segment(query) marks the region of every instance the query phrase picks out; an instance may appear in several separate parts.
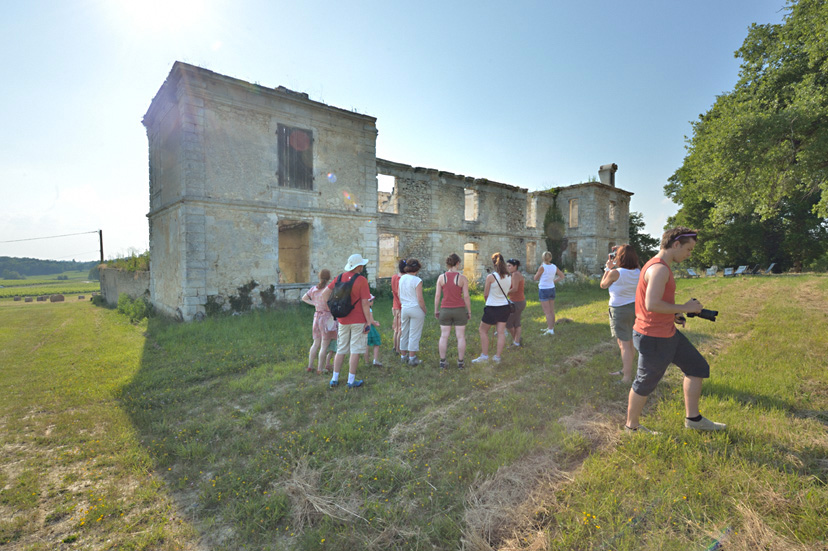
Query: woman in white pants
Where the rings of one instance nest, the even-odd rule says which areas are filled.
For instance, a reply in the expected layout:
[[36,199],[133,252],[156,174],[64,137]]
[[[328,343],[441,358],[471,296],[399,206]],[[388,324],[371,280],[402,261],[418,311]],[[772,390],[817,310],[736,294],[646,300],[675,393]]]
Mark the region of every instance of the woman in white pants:
[[404,274],[399,281],[399,293],[401,305],[401,329],[400,346],[401,360],[411,366],[419,365],[422,361],[417,356],[426,313],[426,309],[423,294],[423,281],[417,275],[421,268],[421,263],[417,259],[411,258],[406,261]]

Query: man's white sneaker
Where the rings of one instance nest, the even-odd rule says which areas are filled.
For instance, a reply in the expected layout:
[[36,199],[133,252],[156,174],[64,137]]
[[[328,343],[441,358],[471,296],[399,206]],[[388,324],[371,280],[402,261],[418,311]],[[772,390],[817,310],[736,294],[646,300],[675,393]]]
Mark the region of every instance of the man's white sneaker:
[[713,431],[720,431],[726,429],[726,424],[714,422],[702,416],[702,419],[698,421],[692,421],[688,419],[685,419],[685,427],[696,430]]
[[543,334],[548,335],[554,335],[554,329],[546,329],[543,333]]
[[484,355],[479,356],[479,357],[472,360],[472,363],[479,364],[486,363],[489,361],[489,357]]
[[492,361],[495,363],[499,363],[501,362],[501,358],[498,356],[496,355],[492,357]]

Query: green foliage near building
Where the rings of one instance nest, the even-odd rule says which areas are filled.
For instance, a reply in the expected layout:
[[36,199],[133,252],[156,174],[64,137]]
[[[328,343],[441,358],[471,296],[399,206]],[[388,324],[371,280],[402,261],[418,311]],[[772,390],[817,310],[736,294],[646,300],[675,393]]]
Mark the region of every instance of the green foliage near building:
[[552,194],[553,202],[552,206],[546,211],[544,218],[544,233],[547,250],[552,253],[553,259],[553,263],[559,266],[562,266],[562,254],[566,249],[567,244],[565,220],[557,204],[558,188],[553,188],[548,191]]
[[666,194],[682,207],[669,222],[697,228],[702,232],[702,240],[694,256],[702,263],[728,265],[777,262],[783,269],[799,270],[814,264],[828,252],[828,85],[828,42],[825,31],[828,26],[828,3],[824,0],[788,0],[786,19],[780,24],[752,25],[742,46],[735,54],[742,62],[738,81],[733,90],[718,97],[714,105],[693,124],[693,133],[687,143],[687,156],[665,187]]
[[660,240],[644,232],[645,224],[642,213],[631,211],[629,215],[629,243],[636,251],[643,264],[647,259],[651,258],[657,254],[660,244]]

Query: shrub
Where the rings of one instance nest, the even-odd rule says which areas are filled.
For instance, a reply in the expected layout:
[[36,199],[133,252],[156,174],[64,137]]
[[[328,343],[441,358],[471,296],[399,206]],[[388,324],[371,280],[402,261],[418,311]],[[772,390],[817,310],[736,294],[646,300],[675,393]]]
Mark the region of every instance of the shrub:
[[151,317],[154,313],[154,308],[146,297],[141,297],[134,300],[124,293],[120,293],[117,306],[118,312],[123,314],[129,318],[131,322],[135,323],[145,318]]
[[211,295],[207,297],[205,308],[205,314],[208,316],[214,316],[218,315],[222,313],[225,302],[222,296],[216,295]]
[[230,296],[229,300],[231,308],[234,312],[241,313],[250,310],[252,303],[252,298],[250,294],[259,284],[253,280],[251,281],[237,288],[239,294]]
[[271,284],[267,289],[260,291],[260,296],[263,305],[267,308],[272,308],[276,301],[275,285]]
[[143,271],[148,271],[149,269],[150,258],[149,251],[145,251],[144,253],[138,254],[132,254],[131,256],[119,258],[107,261],[107,267],[130,272]]
[[70,278],[66,275],[58,275],[56,279],[60,281],[64,281],[69,279]]

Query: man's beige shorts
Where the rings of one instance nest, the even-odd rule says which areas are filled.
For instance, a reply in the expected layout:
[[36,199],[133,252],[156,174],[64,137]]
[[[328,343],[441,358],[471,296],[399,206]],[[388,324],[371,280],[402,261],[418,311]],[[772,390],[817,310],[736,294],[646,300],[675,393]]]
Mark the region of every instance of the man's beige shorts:
[[367,349],[367,337],[368,333],[363,330],[367,324],[359,323],[357,324],[340,324],[338,329],[337,342],[337,354],[364,354]]

